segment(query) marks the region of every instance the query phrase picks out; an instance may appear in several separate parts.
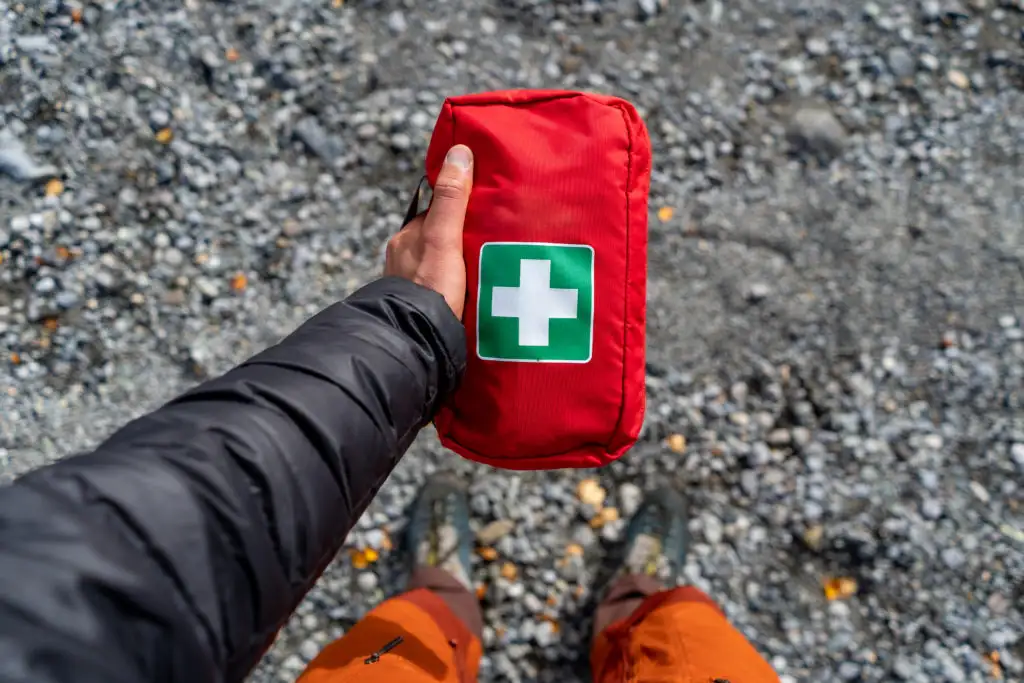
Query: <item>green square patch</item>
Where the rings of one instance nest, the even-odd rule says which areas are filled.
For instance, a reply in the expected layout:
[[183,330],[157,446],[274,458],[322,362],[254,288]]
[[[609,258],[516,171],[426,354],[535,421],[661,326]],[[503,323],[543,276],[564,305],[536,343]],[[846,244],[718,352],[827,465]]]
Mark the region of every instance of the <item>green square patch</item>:
[[588,245],[535,243],[491,242],[483,245],[480,252],[477,322],[477,354],[481,359],[499,361],[588,363],[592,354],[594,307],[594,249]]

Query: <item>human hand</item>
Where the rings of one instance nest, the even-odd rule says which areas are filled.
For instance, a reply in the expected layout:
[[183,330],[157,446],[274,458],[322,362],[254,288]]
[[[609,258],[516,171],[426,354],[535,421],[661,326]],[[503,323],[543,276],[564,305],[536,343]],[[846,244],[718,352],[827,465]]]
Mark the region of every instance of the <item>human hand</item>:
[[463,225],[473,180],[473,154],[465,145],[457,145],[449,150],[434,187],[431,205],[427,212],[419,215],[389,240],[386,251],[384,275],[402,277],[434,290],[443,296],[459,320],[463,318],[466,290],[466,272],[463,254]]

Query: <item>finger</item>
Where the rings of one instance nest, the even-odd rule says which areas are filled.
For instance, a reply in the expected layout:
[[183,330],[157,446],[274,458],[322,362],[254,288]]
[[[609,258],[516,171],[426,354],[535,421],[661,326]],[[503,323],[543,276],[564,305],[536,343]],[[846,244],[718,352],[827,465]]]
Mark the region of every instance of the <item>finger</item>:
[[386,275],[397,272],[402,253],[406,250],[406,246],[410,239],[415,240],[410,234],[418,230],[423,218],[417,217],[413,222],[405,226],[397,233],[393,235],[387,240],[383,251],[384,271]]
[[433,246],[461,248],[464,219],[472,186],[473,174],[473,155],[470,149],[463,145],[458,145],[450,149],[433,188],[433,196],[423,227],[423,239]]

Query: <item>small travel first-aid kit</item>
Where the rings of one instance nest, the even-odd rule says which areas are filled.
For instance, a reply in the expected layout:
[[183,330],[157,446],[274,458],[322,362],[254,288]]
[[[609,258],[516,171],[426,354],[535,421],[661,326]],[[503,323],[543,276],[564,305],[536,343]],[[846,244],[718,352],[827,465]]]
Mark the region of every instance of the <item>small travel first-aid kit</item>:
[[460,388],[434,419],[442,444],[467,458],[501,468],[521,470],[596,467],[617,459],[636,442],[643,419],[645,400],[645,347],[648,196],[652,154],[646,127],[630,102],[614,97],[565,91],[505,91],[448,98],[438,118],[426,159],[427,180],[433,187],[449,148],[465,143],[474,152],[474,182],[463,233],[468,288],[464,317],[468,349],[468,365]]

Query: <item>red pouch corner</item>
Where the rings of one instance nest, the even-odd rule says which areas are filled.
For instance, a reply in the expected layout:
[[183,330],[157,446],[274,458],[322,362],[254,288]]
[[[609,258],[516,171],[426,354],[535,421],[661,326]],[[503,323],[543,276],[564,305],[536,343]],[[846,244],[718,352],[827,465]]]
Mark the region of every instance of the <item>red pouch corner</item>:
[[635,443],[642,424],[645,400],[646,251],[651,152],[647,130],[632,104],[616,97],[561,91],[506,91],[447,98],[433,133],[426,161],[427,179],[433,187],[449,147],[461,143],[474,151],[474,186],[465,223],[464,246],[467,275],[467,298],[464,317],[469,352],[467,369],[460,388],[434,419],[442,444],[467,458],[497,467],[517,470],[598,467],[617,459]]

